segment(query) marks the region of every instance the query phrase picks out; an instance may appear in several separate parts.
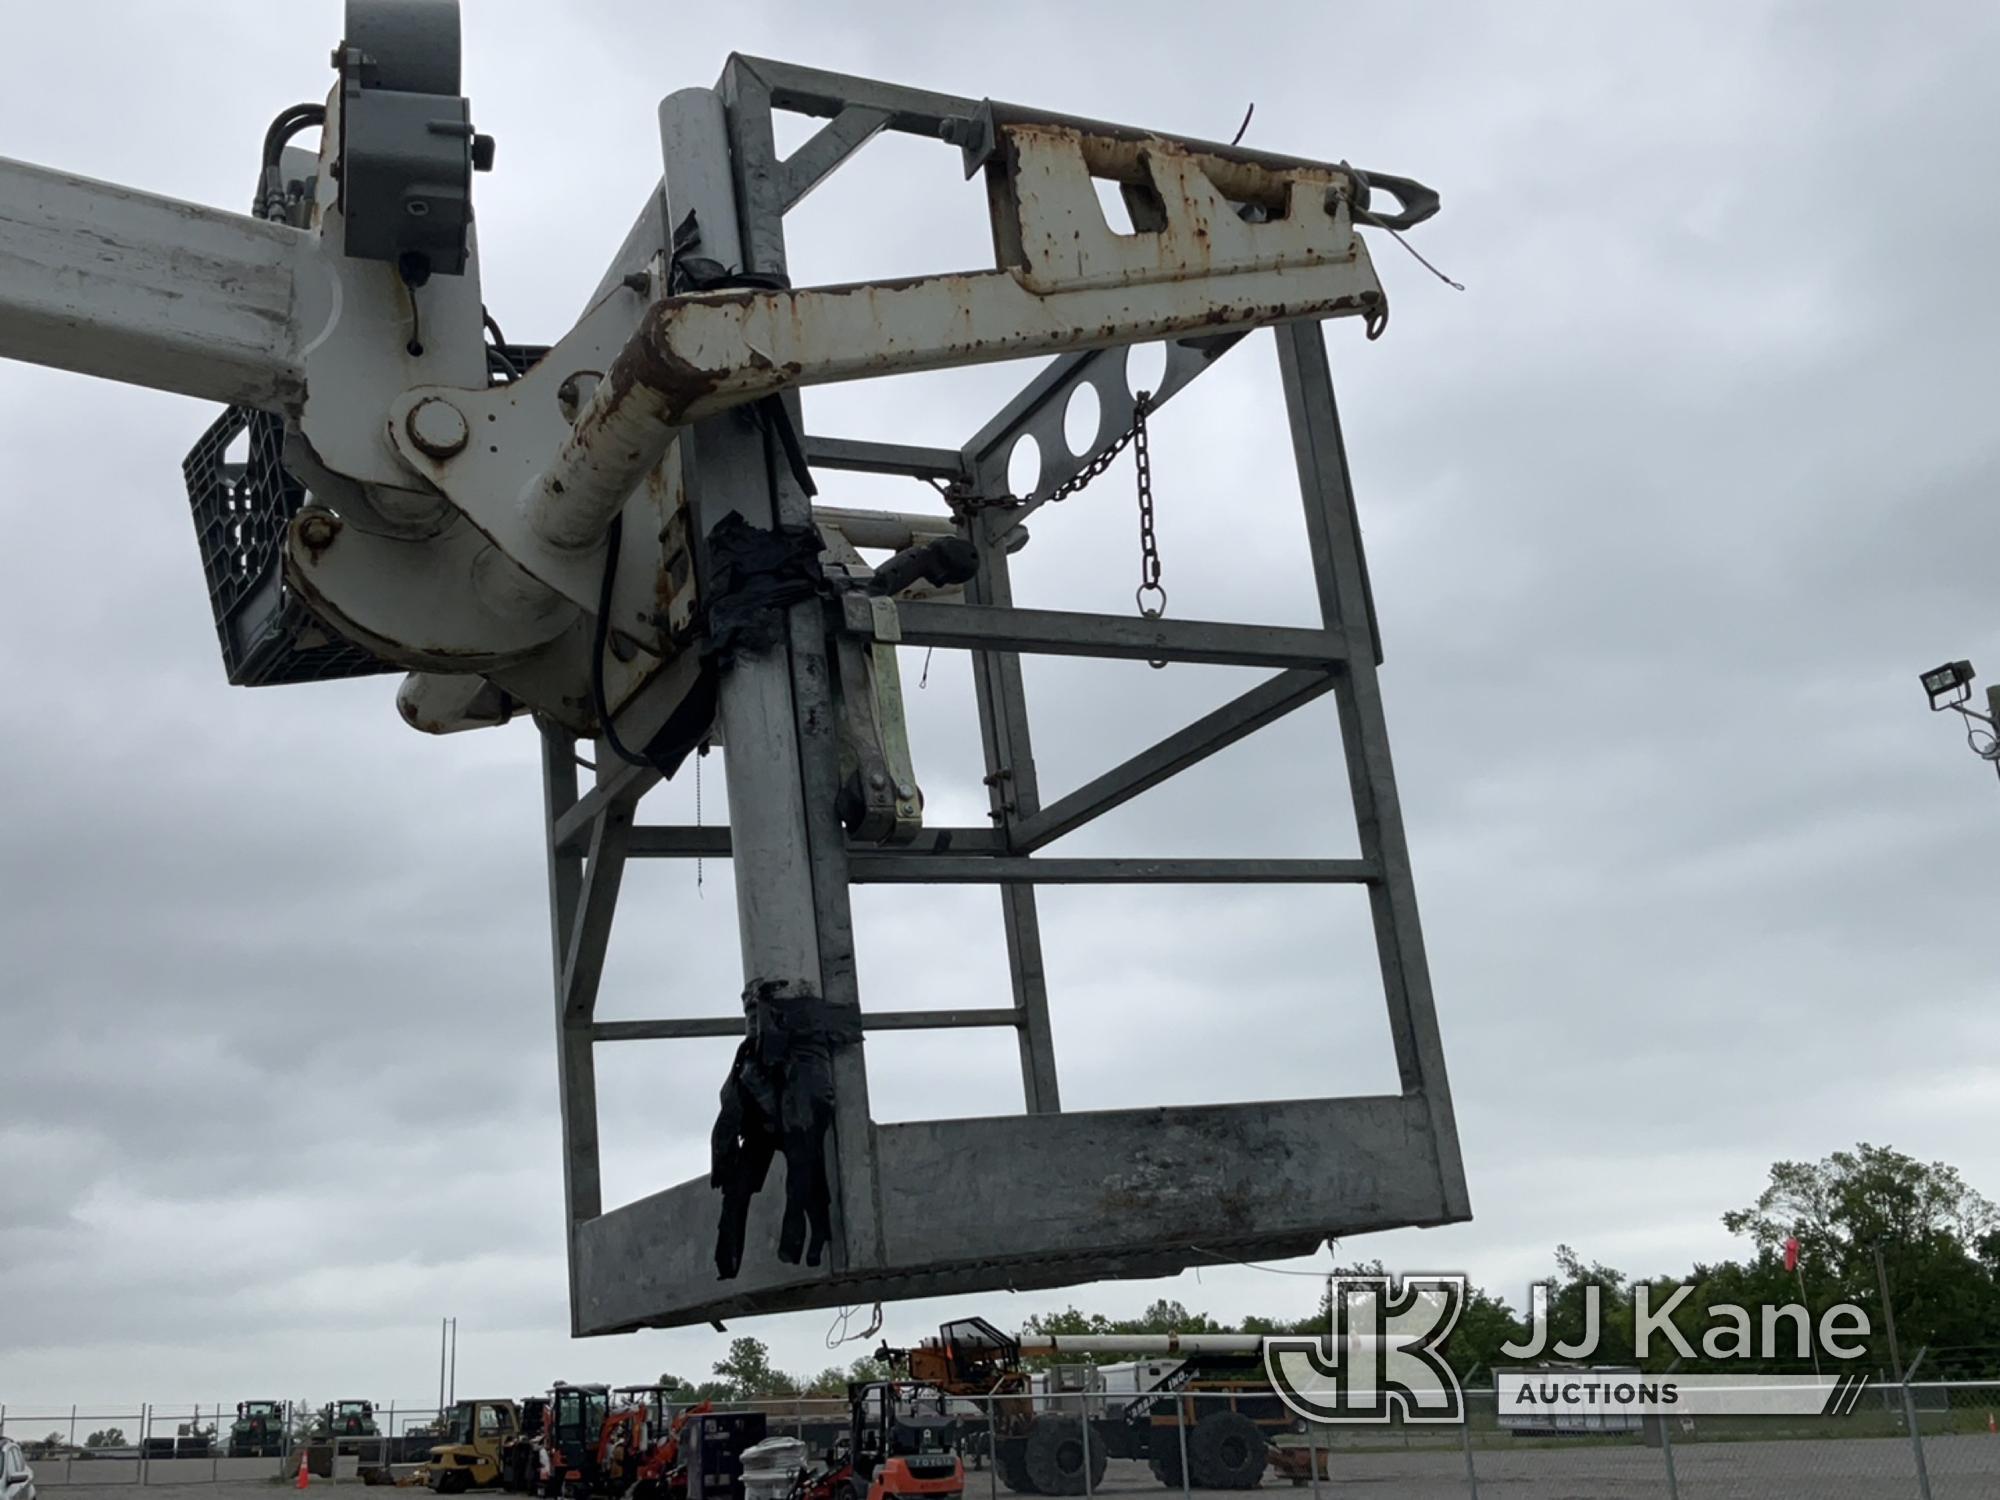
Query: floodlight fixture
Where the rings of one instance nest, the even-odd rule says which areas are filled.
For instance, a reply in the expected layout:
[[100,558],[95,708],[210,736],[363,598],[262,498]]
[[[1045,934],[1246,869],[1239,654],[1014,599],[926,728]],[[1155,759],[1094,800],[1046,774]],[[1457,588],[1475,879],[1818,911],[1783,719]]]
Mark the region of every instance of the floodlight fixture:
[[1928,697],[1932,711],[1941,711],[1965,703],[1969,698],[1975,673],[1969,661],[1961,660],[1944,664],[1921,674],[1921,680]]

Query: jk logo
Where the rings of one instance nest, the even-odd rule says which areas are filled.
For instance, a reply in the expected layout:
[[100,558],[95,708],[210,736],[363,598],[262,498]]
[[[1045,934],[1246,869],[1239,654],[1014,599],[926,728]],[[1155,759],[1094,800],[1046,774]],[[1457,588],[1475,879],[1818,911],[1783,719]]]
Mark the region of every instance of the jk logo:
[[1286,1406],[1310,1420],[1323,1423],[1388,1422],[1398,1410],[1404,1422],[1457,1423],[1464,1419],[1459,1381],[1438,1350],[1460,1316],[1465,1301],[1465,1276],[1405,1276],[1399,1290],[1391,1277],[1339,1277],[1329,1279],[1331,1326],[1328,1337],[1274,1336],[1264,1340],[1265,1372]]

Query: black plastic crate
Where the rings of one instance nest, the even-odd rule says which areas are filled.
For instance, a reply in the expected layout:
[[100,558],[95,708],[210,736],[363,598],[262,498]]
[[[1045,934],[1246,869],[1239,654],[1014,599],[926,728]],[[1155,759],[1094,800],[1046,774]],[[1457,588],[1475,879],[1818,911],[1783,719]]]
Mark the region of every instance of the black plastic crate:
[[[226,675],[232,684],[250,686],[333,680],[402,670],[330,631],[291,593],[282,576],[282,546],[287,527],[310,496],[283,464],[284,422],[279,416],[245,407],[229,407],[201,437],[182,465]],[[547,351],[543,346],[512,346],[488,348],[490,382],[501,385],[523,373]]]
[[230,683],[247,686],[327,680],[393,671],[392,665],[326,630],[292,594],[282,577],[282,544],[289,523],[308,499],[306,489],[282,466],[283,419],[275,415],[243,407],[229,407],[203,435],[182,465],[225,670]]

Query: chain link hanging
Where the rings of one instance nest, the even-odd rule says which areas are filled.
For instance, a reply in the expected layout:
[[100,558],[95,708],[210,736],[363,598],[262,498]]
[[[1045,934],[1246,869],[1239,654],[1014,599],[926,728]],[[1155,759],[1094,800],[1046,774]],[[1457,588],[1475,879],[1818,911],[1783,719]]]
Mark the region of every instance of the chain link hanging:
[[[1134,450],[1140,536],[1140,581],[1134,600],[1143,619],[1160,619],[1165,613],[1168,597],[1161,583],[1162,565],[1156,536],[1156,517],[1146,423],[1152,392],[1140,391],[1135,398],[1132,425],[1047,496],[1046,503],[1060,503],[1081,491],[1108,470],[1129,445]],[[962,516],[989,507],[1025,505],[1032,497],[1020,497],[1007,493],[996,496],[972,496],[959,487],[931,481],[954,511]],[[1148,664],[1160,670],[1169,663],[1154,658]]]
[[[1164,616],[1168,597],[1161,582],[1162,566],[1156,535],[1156,517],[1146,420],[1150,398],[1150,392],[1140,392],[1136,398],[1132,432],[1140,540],[1140,583],[1135,592],[1135,602],[1142,617],[1152,621]],[[1152,658],[1148,663],[1155,669],[1163,669],[1168,662]]]

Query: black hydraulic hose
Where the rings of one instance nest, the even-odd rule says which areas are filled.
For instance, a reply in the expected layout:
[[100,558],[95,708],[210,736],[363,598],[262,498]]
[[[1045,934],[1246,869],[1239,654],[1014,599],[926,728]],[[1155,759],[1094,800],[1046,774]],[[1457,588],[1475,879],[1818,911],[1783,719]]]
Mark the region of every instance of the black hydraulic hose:
[[275,221],[283,216],[284,192],[280,169],[284,147],[295,136],[304,130],[325,125],[327,112],[324,104],[300,103],[287,108],[278,115],[267,130],[263,145],[260,199],[254,210],[257,217]]

